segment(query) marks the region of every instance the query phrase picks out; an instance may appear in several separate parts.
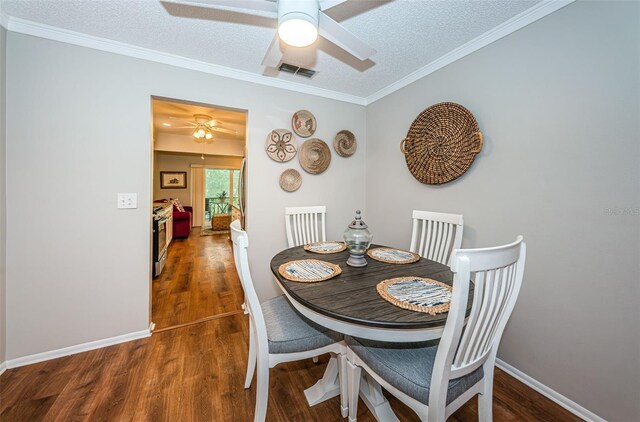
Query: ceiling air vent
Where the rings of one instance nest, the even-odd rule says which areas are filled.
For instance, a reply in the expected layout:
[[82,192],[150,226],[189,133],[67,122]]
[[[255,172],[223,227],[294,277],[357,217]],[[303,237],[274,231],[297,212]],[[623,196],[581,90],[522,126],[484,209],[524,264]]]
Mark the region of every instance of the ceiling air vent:
[[300,67],[285,63],[282,63],[279,68],[279,70],[285,72],[300,76],[307,78],[311,78],[318,72],[313,70]]

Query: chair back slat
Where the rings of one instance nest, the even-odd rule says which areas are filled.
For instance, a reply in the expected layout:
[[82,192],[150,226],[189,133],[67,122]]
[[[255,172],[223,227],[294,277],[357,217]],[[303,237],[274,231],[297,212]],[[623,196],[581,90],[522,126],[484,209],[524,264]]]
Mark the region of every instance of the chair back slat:
[[[445,407],[449,381],[466,375],[481,367],[486,365],[485,371],[493,371],[498,346],[506,324],[513,310],[522,283],[526,253],[526,246],[520,235],[512,244],[492,248],[476,249],[457,249],[453,251],[451,259],[451,269],[454,273],[453,290],[449,313],[435,358],[429,396],[430,405]],[[471,311],[465,322],[470,280],[474,282],[474,293]]]
[[463,219],[462,215],[414,210],[412,216],[413,220],[412,235],[410,245],[410,251],[417,253],[421,256],[444,264],[449,265],[453,250],[461,248],[463,229]]
[[[419,249],[419,253],[416,249],[411,251],[414,252],[418,252],[420,256],[424,256],[425,244],[426,244],[425,239],[428,230],[427,229],[427,223],[430,223],[426,220],[422,220],[422,225],[420,241],[419,245],[417,245]],[[418,225],[414,219],[414,229],[416,229]],[[413,239],[411,243],[412,244],[412,248],[413,250],[413,243],[414,245]]]
[[[477,273],[474,278],[474,294],[471,312],[467,320],[466,330],[473,330],[477,321],[478,321],[477,316],[481,308],[480,302],[482,301],[484,296],[483,292],[485,285],[483,281],[485,273]],[[468,346],[470,341],[470,336],[464,336],[461,340],[457,350],[468,350]],[[458,353],[454,360],[453,365],[455,366],[459,366],[463,358],[463,353]]]
[[[448,261],[448,253],[447,248],[452,246],[453,234],[455,230],[455,226],[452,224],[446,224],[445,229],[444,244],[448,246],[442,248],[441,252],[441,256],[440,256],[438,261],[441,262]],[[452,249],[456,249],[455,247]]]
[[460,339],[452,364],[452,379],[471,372],[483,364],[491,354],[496,352],[505,325],[513,309],[522,281],[526,249],[521,237],[515,243],[498,248],[486,248],[483,253],[477,252],[483,250],[456,250],[454,259],[458,258],[463,255],[469,256],[471,264],[469,276],[473,276],[475,290],[472,310]]
[[267,336],[266,325],[258,297],[250,274],[248,258],[248,246],[249,242],[247,233],[241,229],[240,220],[234,220],[230,226],[233,248],[234,262],[245,296],[245,301],[250,318],[256,331],[256,336],[260,347],[267,347],[268,338]]
[[301,220],[302,215],[298,214],[299,215],[295,215],[295,220],[294,218],[295,224],[295,228],[297,235],[296,240],[296,244],[298,245],[303,243],[304,242],[303,235],[303,226]]
[[308,207],[285,207],[285,225],[287,237],[288,247],[300,246],[309,243],[322,241],[326,241],[326,229],[325,224],[326,206],[312,206]]

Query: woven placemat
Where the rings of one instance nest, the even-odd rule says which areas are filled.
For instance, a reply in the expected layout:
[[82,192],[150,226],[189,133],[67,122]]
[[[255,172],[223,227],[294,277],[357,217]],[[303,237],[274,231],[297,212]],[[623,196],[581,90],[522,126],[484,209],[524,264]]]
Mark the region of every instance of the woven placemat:
[[418,254],[408,251],[392,248],[375,248],[367,251],[367,255],[373,259],[382,262],[394,264],[406,264],[415,262],[420,260],[420,256]]
[[394,305],[404,309],[435,315],[441,313],[448,312],[450,304],[452,291],[451,287],[441,282],[431,279],[411,276],[413,277],[401,277],[384,280],[377,285],[377,291],[381,297]]
[[332,242],[318,242],[306,244],[303,246],[304,250],[315,253],[322,254],[331,254],[340,252],[346,250],[346,244],[342,242]]
[[317,282],[327,280],[336,276],[342,272],[339,266],[328,262],[312,259],[306,259],[287,262],[279,266],[279,273],[285,278],[292,281],[301,282]]

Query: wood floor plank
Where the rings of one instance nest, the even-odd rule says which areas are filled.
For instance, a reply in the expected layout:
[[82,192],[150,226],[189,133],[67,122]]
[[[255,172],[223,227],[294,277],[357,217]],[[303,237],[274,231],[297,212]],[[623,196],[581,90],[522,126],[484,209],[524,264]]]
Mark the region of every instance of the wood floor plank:
[[152,281],[152,320],[156,325],[156,330],[200,320],[211,316],[241,309],[244,297],[234,266],[231,245],[228,234],[220,234],[209,236],[200,236],[200,228],[194,228],[188,239],[174,239],[169,246],[167,262],[160,276]]
[[[196,231],[185,241],[172,243],[167,267],[153,285],[153,316],[159,330],[151,337],[6,371],[0,378],[0,422],[78,421],[193,422],[208,421],[235,422],[252,421],[255,403],[256,377],[249,389],[243,389],[248,349],[248,317],[241,312],[242,292],[233,264],[227,235],[200,237]],[[343,421],[338,397],[309,408],[303,392],[321,378],[329,357],[324,355],[314,364],[311,359],[283,364],[271,369],[267,421]],[[580,419],[502,371],[496,368],[494,386],[494,422],[525,421],[576,421]],[[448,419],[457,422],[478,421],[477,399],[473,398]],[[419,421],[417,415],[391,395],[385,393],[398,417],[402,422]],[[362,422],[375,422],[374,417],[360,400],[357,419]],[[226,312],[230,313],[214,319],[210,317]],[[175,329],[162,329],[175,325]]]
[[[216,319],[155,334],[152,337],[6,371],[0,378],[1,421],[21,422],[54,421],[194,421],[251,421],[255,404],[255,378],[250,389],[243,389],[247,355],[248,317],[239,313]],[[282,364],[270,370],[270,387],[267,421],[343,421],[337,397],[313,407],[307,405],[303,391],[321,377],[329,357],[325,354],[317,365],[310,360]],[[580,421],[575,416],[500,370],[496,370],[494,388],[494,421]],[[473,399],[449,418],[457,422],[477,421],[477,400]],[[390,395],[386,394],[401,421],[418,421],[417,415]],[[373,422],[374,418],[360,400],[358,417],[361,422]]]

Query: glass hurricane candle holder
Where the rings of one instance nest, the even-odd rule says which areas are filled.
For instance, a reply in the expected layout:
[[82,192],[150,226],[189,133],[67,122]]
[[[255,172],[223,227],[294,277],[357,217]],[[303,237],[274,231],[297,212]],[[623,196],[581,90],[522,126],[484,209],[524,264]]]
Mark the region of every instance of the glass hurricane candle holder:
[[372,238],[372,234],[368,229],[368,227],[361,218],[361,211],[357,209],[355,218],[344,232],[343,237],[350,256],[346,263],[350,266],[355,267],[363,267],[368,264],[364,256],[371,243]]

